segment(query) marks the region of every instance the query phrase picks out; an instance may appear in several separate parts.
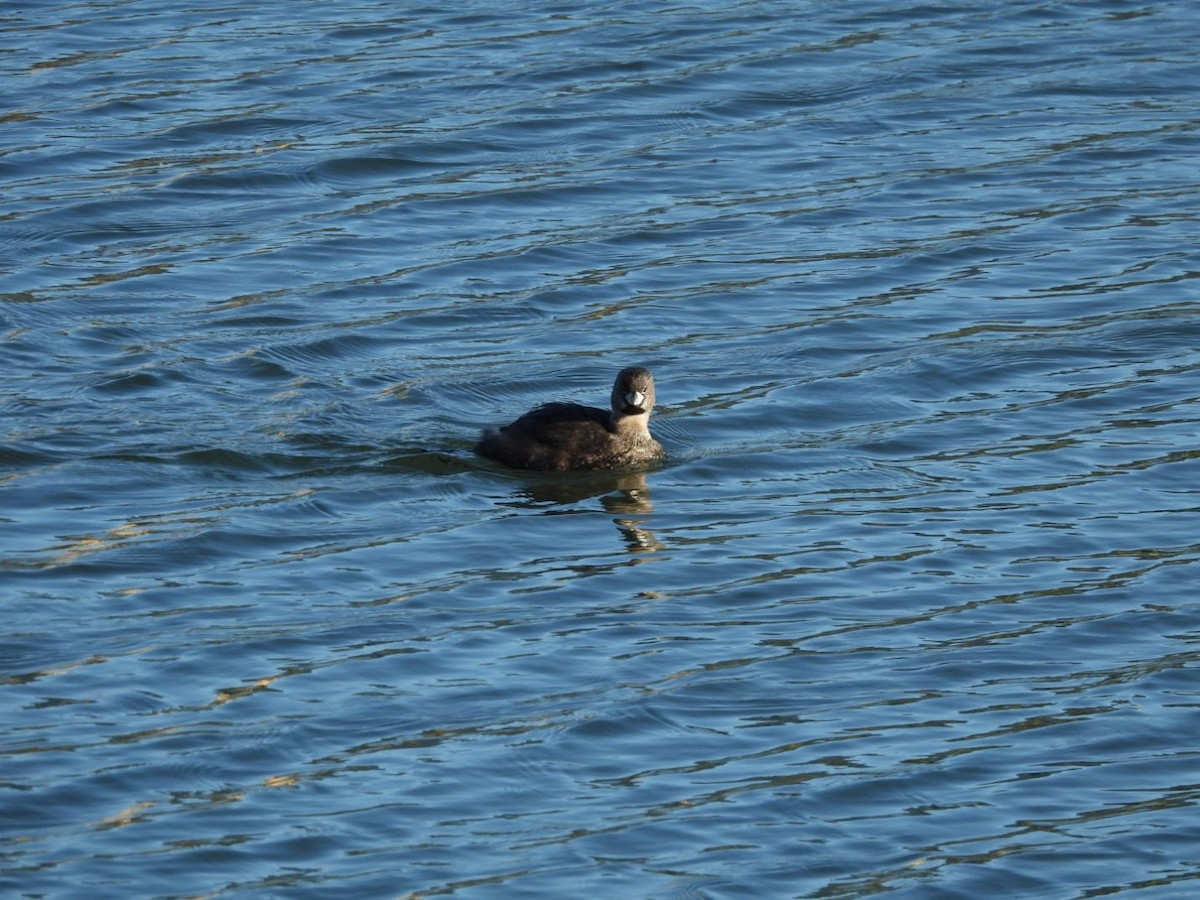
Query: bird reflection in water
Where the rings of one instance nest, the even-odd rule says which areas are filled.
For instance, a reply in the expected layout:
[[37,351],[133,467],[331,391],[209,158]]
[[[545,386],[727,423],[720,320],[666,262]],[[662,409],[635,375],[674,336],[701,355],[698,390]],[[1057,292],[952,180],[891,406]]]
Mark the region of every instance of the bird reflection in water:
[[598,472],[564,478],[558,477],[530,482],[521,493],[533,501],[560,504],[572,504],[597,496],[605,510],[614,515],[614,521],[630,553],[648,553],[662,551],[665,547],[643,523],[643,517],[654,511],[645,472]]

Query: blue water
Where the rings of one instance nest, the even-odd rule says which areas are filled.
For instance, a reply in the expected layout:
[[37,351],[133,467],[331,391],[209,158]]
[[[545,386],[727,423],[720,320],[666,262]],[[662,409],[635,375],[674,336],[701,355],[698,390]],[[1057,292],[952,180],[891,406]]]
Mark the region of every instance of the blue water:
[[[0,15],[0,890],[12,897],[626,897],[1187,898],[1200,889],[1200,381],[1200,10],[1188,2],[897,4],[558,2],[198,4],[9,0]],[[548,476],[508,472],[471,455],[477,433],[548,399],[604,403],[616,369],[636,363],[655,371],[660,404],[651,425],[671,458],[652,472]]]

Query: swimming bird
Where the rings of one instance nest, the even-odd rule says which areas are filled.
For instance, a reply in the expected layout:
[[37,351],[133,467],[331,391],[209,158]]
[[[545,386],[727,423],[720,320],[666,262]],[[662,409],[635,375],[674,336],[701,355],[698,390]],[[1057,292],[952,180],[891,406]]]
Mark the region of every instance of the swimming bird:
[[549,471],[623,468],[648,464],[666,457],[664,449],[651,435],[648,428],[648,419],[655,402],[654,380],[647,368],[627,367],[619,372],[613,385],[610,410],[570,403],[552,402],[537,407],[500,429],[487,429],[475,447],[477,454],[514,468]]

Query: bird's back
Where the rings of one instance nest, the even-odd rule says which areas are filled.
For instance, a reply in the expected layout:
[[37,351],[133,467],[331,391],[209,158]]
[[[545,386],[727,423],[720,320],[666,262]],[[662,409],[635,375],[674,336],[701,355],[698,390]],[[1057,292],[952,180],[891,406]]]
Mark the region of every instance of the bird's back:
[[475,448],[478,454],[513,467],[542,470],[564,470],[604,467],[613,456],[615,435],[609,429],[610,413],[600,409],[572,403],[550,403],[535,408],[501,429],[487,431]]

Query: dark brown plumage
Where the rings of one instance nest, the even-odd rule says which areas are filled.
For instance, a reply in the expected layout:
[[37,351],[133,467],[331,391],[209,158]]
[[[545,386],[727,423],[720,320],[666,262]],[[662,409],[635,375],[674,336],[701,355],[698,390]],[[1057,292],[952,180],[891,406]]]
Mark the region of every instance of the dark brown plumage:
[[621,468],[647,464],[665,456],[664,448],[649,434],[648,421],[655,398],[653,377],[646,368],[632,367],[621,370],[614,383],[609,410],[568,403],[549,403],[538,407],[498,430],[487,429],[474,449],[478,454],[515,468],[550,471]]

